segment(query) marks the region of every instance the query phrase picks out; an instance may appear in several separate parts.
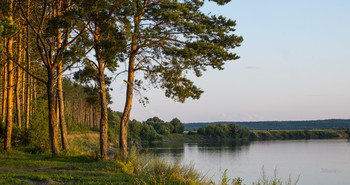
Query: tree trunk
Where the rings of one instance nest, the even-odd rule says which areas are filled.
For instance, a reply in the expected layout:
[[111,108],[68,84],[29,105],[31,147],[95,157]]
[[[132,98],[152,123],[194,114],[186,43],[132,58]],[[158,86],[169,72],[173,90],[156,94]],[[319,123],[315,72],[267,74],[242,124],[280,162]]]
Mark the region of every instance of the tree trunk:
[[8,51],[7,51],[9,56],[7,62],[8,71],[7,72],[8,78],[7,97],[7,108],[6,125],[6,129],[4,147],[5,151],[10,151],[11,149],[11,141],[12,129],[13,111],[12,112],[13,106],[13,63],[11,59],[13,55],[12,50],[13,41],[11,38],[8,42],[7,49],[8,47]]
[[[0,80],[1,78],[0,83],[0,117],[2,116],[3,108],[2,110],[3,106],[3,93],[4,91],[3,92],[4,81],[5,83],[3,75],[3,70],[2,68],[4,67],[0,67]],[[3,123],[1,119],[0,122],[0,127],[3,127]],[[4,57],[2,56],[0,55],[0,57]]]
[[134,69],[135,62],[137,51],[137,40],[139,33],[139,28],[142,14],[139,15],[135,17],[134,18],[134,26],[135,24],[130,53],[128,71],[128,78],[127,85],[126,100],[124,109],[123,114],[121,119],[120,130],[120,149],[124,156],[125,157],[127,157],[128,153],[127,148],[127,131],[128,123],[130,118],[130,114],[132,106],[133,94],[133,87],[135,70]]
[[8,79],[7,70],[8,70],[7,68],[7,64],[6,62],[3,68],[4,70],[4,87],[3,91],[2,104],[3,102],[2,107],[2,123],[5,123],[6,119],[6,112],[7,108],[6,110],[7,100],[7,82],[8,84],[7,77]]
[[[64,150],[68,150],[69,148],[69,146],[67,138],[67,129],[64,112],[64,101],[63,96],[62,79],[62,74],[61,74],[58,79],[57,82],[58,94],[59,118],[60,123],[61,133],[62,146]],[[62,67],[60,64],[57,69],[57,70],[59,74],[62,72]]]
[[[29,74],[27,72],[26,77],[27,82],[26,89],[26,107],[25,114],[26,112],[25,130],[27,131],[29,127],[30,106],[30,86],[31,78]],[[26,60],[27,64],[26,68],[28,72],[30,69],[30,57],[29,53],[30,43],[29,44],[30,38],[30,34],[29,25],[27,22],[26,33]],[[29,18],[29,8],[30,0],[27,0],[27,15]]]
[[[21,81],[17,80],[15,88],[16,103],[17,117],[17,124],[19,128],[22,128],[21,114],[21,110],[20,93],[20,82]],[[20,77],[19,67],[17,67],[17,77]]]
[[54,73],[54,70],[48,67],[47,68],[48,75],[47,88],[48,101],[49,117],[49,134],[51,145],[52,156],[57,156],[59,155],[58,136],[58,123],[55,110],[56,104],[56,98]]
[[[21,114],[21,107],[20,94],[21,76],[21,70],[19,66],[17,66],[17,80],[15,88],[16,103],[17,115],[17,124],[20,129],[22,127]],[[21,64],[22,58],[22,54],[21,41],[22,33],[19,33],[18,46],[18,63]]]
[[124,109],[121,121],[120,128],[120,144],[119,144],[121,152],[123,153],[124,157],[127,157],[128,153],[127,148],[127,131],[128,123],[130,118],[130,114],[132,106],[133,93],[134,73],[133,67],[134,65],[134,59],[136,58],[131,58],[130,60],[128,78],[127,89],[126,96],[126,100]]
[[100,71],[99,78],[100,88],[101,108],[100,128],[100,152],[102,159],[107,159],[107,150],[108,130],[108,118],[107,105],[106,94],[105,81],[103,69],[103,65],[101,61],[100,60],[101,63],[99,73]]

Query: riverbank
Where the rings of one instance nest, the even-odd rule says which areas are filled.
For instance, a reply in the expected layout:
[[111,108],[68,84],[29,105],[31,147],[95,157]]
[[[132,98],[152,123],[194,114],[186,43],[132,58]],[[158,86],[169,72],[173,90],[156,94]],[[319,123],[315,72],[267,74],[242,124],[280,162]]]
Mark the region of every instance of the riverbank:
[[285,140],[304,139],[345,139],[349,138],[349,130],[267,130],[265,131],[251,131],[249,138],[251,140]]
[[59,157],[52,157],[48,150],[38,151],[33,148],[27,147],[16,147],[10,152],[0,151],[0,184],[165,184],[169,183],[174,184],[210,184],[205,177],[190,165],[181,165],[178,163],[171,163],[164,159],[155,158],[152,154],[142,154],[137,152],[135,148],[130,149],[127,159],[123,158],[116,153],[116,149],[111,146],[109,148],[110,158],[107,160],[100,160],[98,156],[98,134],[92,132],[88,133],[74,134],[69,136],[70,149],[66,151],[62,151]]
[[350,137],[349,130],[254,130],[250,132],[248,137],[242,138],[233,138],[225,135],[221,136],[207,136],[199,134],[195,131],[190,131],[192,132],[185,131],[184,134],[171,134],[162,136],[161,140],[155,141],[156,142],[172,143],[175,142],[204,142],[227,141],[239,141],[244,140],[248,141],[263,140],[286,140],[309,139],[347,139]]

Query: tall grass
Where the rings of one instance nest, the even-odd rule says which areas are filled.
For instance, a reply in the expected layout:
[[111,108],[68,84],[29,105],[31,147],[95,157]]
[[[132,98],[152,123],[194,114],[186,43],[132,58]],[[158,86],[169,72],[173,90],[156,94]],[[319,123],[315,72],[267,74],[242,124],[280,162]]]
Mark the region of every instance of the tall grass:
[[142,185],[150,184],[154,185],[167,184],[208,184],[205,177],[197,170],[194,168],[194,164],[191,163],[187,165],[181,165],[179,160],[175,160],[174,162],[170,162],[165,158],[154,158],[151,154],[147,153],[140,153],[134,148],[132,148],[127,158],[123,159],[119,156],[116,157],[116,170],[125,172],[123,173],[133,174],[137,175],[136,180],[136,184],[144,184]]
[[267,176],[265,170],[263,165],[262,170],[262,175],[257,182],[254,182],[251,184],[256,185],[296,185],[298,183],[300,176],[299,174],[298,178],[293,182],[293,181],[290,175],[288,179],[286,182],[284,182],[280,179],[277,176],[277,169],[275,168],[274,172],[274,176],[271,178]]

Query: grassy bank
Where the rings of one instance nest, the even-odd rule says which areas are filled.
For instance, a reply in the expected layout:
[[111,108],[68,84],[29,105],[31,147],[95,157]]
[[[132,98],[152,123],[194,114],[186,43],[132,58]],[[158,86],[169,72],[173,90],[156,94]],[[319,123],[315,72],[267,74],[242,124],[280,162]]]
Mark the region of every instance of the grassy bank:
[[107,161],[98,161],[93,159],[88,156],[67,156],[63,155],[52,159],[49,154],[31,154],[26,152],[25,149],[17,149],[8,154],[2,154],[0,161],[1,165],[0,172],[0,184],[51,184],[58,183],[77,184],[81,183],[88,184],[97,184],[126,183],[134,183],[134,176],[124,173],[117,173],[113,162]]
[[128,158],[125,159],[116,154],[116,149],[111,147],[109,149],[110,159],[105,161],[99,160],[98,153],[98,133],[74,134],[69,136],[69,141],[72,147],[67,151],[63,151],[59,157],[52,158],[48,151],[41,152],[29,147],[18,147],[14,149],[9,153],[1,151],[0,158],[0,184],[164,184],[168,183],[175,184],[208,184],[202,175],[190,165],[181,166],[178,162],[170,163],[164,159],[155,158],[150,154],[139,154],[134,148],[130,152]]

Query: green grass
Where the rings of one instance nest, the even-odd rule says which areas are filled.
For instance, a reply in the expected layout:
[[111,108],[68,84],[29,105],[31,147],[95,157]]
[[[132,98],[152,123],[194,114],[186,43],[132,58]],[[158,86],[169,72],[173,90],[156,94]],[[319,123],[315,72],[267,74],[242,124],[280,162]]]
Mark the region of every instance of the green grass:
[[52,181],[71,184],[118,184],[133,183],[134,179],[133,175],[117,172],[115,168],[115,163],[111,161],[101,161],[93,159],[86,155],[76,156],[61,156],[53,158],[48,154],[30,154],[26,152],[24,148],[16,149],[9,153],[1,153],[0,162],[0,184],[17,184],[38,183],[46,181]]
[[18,147],[7,153],[0,151],[0,184],[51,184],[55,183],[74,184],[164,184],[168,183],[177,184],[206,184],[203,179],[202,175],[190,165],[182,165],[178,162],[171,163],[164,159],[155,158],[150,154],[144,154],[138,153],[135,148],[130,151],[128,158],[125,159],[118,155],[114,158],[103,161],[98,159],[98,134],[77,134],[69,136],[70,150],[61,152],[60,156],[52,158],[49,152],[39,153],[28,147]]

